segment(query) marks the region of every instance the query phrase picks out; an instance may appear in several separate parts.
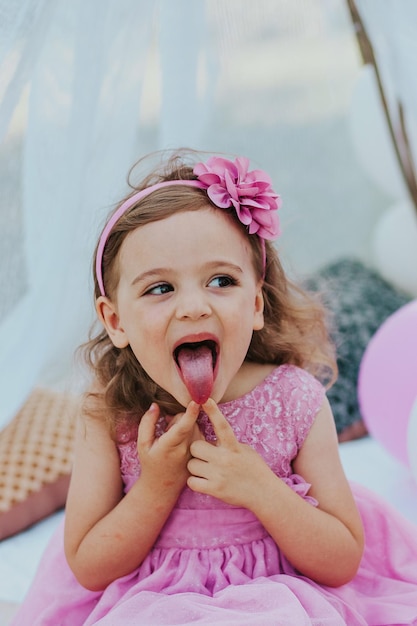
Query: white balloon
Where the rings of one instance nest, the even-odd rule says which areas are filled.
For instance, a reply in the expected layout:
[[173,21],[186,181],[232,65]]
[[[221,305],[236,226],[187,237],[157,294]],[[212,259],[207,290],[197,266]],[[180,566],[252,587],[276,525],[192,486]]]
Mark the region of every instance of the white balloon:
[[376,225],[372,242],[376,267],[384,278],[389,282],[413,296],[417,296],[417,211],[410,201],[404,200],[395,204],[384,213]]
[[366,65],[361,68],[352,96],[349,119],[352,139],[358,160],[372,181],[392,198],[406,198],[407,189],[397,160],[380,97],[374,70],[372,66]]
[[413,477],[417,481],[417,396],[416,400],[413,405],[410,415],[407,432],[407,444],[408,458],[409,464]]

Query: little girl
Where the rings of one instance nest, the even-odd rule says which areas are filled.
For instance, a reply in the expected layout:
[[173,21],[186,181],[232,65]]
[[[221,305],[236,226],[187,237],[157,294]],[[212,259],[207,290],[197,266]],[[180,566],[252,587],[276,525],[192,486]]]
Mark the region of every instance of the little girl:
[[326,333],[325,315],[318,303],[287,280],[271,241],[278,235],[278,199],[265,172],[250,169],[247,159],[209,158],[206,163],[190,164],[191,155],[177,154],[156,170],[118,207],[103,230],[95,254],[95,300],[101,328],[86,347],[95,376],[78,429],[75,457],[64,528],[59,528],[46,551],[34,583],[14,621],[15,626],[100,626],[200,624],[267,626],[417,624],[417,530],[369,492],[349,486],[341,466],[334,423],[323,385],[330,385],[335,375],[334,351]]

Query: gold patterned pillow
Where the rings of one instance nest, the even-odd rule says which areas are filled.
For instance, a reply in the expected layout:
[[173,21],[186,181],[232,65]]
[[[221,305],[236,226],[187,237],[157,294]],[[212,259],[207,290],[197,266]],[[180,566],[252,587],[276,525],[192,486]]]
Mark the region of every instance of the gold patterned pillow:
[[80,410],[80,398],[70,394],[38,388],[34,390],[18,413],[0,433],[0,540],[17,533],[64,506],[70,478],[76,417]]

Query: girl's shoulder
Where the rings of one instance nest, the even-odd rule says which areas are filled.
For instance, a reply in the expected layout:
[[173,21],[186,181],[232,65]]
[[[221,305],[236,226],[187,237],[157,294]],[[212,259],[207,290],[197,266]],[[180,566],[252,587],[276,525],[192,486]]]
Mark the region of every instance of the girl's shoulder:
[[322,384],[309,372],[297,366],[291,364],[273,365],[262,365],[254,363],[248,363],[240,374],[240,385],[241,393],[235,388],[235,396],[220,403],[224,408],[230,404],[234,406],[261,406],[264,410],[279,411],[281,419],[296,420],[301,413],[308,422],[310,426],[321,407],[326,393]]
[[[279,432],[279,437],[289,445],[293,446],[292,458],[296,455],[306,438],[323,404],[325,396],[325,388],[311,373],[299,367],[289,364],[277,365],[264,369],[254,368],[257,374],[264,373],[263,379],[253,384],[251,389],[236,399],[221,404],[220,408],[229,421],[243,420],[245,424],[253,425],[269,432]],[[248,368],[247,373],[250,374],[252,368]],[[241,425],[241,430],[247,428]],[[252,381],[257,379],[253,376]]]
[[288,441],[295,441],[298,451],[303,444],[323,404],[325,393],[325,388],[311,373],[299,367],[289,364],[285,364],[277,367],[267,376],[255,392],[261,397],[265,407],[269,407],[273,414],[279,416],[279,425],[281,433],[285,433]]
[[[319,396],[322,402],[325,391],[323,385],[310,373],[306,370],[291,364],[283,364],[278,366],[274,364],[262,364],[250,362],[245,362],[240,371],[237,380],[235,397],[239,397],[244,396],[260,389],[268,389],[273,393],[277,389],[282,393],[287,393],[292,396],[298,391],[300,394],[311,393]],[[240,387],[241,393],[238,393]]]
[[281,390],[288,390],[289,393],[293,393],[298,390],[303,396],[306,392],[318,394],[322,399],[325,393],[325,389],[321,382],[311,373],[301,367],[291,364],[284,364],[274,367],[268,376],[264,380],[265,383],[272,382],[278,385]]
[[278,396],[287,414],[292,415],[298,413],[301,407],[304,414],[309,414],[313,419],[322,406],[326,391],[321,382],[308,371],[292,364],[285,364],[277,367],[266,377],[263,383],[265,390],[270,390],[270,393],[273,398]]

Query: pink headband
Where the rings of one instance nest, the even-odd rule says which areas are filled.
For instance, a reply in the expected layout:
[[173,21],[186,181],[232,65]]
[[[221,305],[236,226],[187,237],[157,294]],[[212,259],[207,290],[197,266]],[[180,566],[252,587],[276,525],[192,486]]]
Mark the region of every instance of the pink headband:
[[219,208],[225,208],[234,207],[239,221],[247,226],[249,234],[258,234],[263,244],[265,266],[265,249],[264,240],[274,240],[280,233],[277,211],[281,206],[280,197],[272,190],[270,177],[263,170],[256,170],[248,171],[249,161],[246,157],[238,157],[234,162],[220,157],[210,157],[206,163],[197,163],[193,171],[198,179],[172,180],[166,180],[139,191],[122,203],[108,221],[101,235],[97,250],[96,261],[96,275],[101,295],[105,295],[102,271],[102,263],[104,250],[109,236],[116,222],[134,205],[139,201],[157,190],[165,187],[182,185],[207,190],[207,194],[211,201]]

